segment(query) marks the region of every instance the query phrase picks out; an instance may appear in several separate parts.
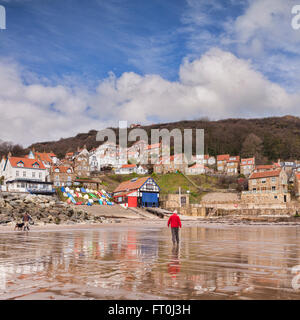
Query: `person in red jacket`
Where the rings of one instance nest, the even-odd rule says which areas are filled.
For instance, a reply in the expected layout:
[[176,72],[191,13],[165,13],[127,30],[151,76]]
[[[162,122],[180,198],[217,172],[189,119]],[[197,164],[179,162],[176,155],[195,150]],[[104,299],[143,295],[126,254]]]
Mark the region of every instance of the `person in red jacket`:
[[174,215],[171,215],[168,221],[168,228],[171,224],[172,239],[173,243],[174,246],[176,241],[177,244],[179,244],[179,226],[180,228],[182,227],[180,218],[179,217],[177,214],[176,209],[173,214]]

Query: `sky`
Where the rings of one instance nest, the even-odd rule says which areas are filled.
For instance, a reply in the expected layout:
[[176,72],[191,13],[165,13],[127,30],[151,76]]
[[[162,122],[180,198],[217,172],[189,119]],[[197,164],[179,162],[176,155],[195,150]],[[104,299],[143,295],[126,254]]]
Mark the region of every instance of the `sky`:
[[71,136],[94,129],[98,130],[117,125],[120,120],[127,120],[129,124],[134,123],[148,124],[184,120],[193,120],[207,117],[212,120],[228,118],[247,118],[289,115],[300,116],[300,31],[292,28],[291,21],[296,16],[292,14],[292,7],[298,4],[296,0],[93,0],[86,1],[73,0],[0,0],[6,11],[6,30],[0,30],[0,139],[28,146],[34,142],[50,141]]

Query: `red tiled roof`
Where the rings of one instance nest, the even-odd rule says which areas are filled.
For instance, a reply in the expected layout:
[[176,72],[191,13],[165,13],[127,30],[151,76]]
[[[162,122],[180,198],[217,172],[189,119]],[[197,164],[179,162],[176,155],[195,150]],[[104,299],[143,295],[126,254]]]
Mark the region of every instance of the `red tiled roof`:
[[195,164],[189,168],[189,169],[193,168],[191,169],[198,168],[208,168],[206,167],[202,164],[198,163]]
[[281,171],[282,170],[271,170],[273,171],[257,172],[252,173],[250,177],[248,178],[251,179],[257,179],[261,178],[274,177],[279,176],[279,175]]
[[218,155],[217,157],[217,161],[221,161],[228,160],[230,156],[229,154],[224,154],[226,155]]
[[45,162],[47,162],[51,163],[52,161],[50,154],[51,153],[43,153],[35,152],[34,154],[35,158]]
[[114,191],[114,193],[123,191],[127,191],[139,189],[150,177],[148,176],[149,177],[145,177],[135,180],[131,181],[133,180],[126,181],[120,184]]
[[12,167],[18,167],[17,163],[22,162],[24,163],[24,168],[33,168],[33,166],[36,162],[39,166],[39,169],[43,169],[44,170],[46,169],[42,162],[38,160],[34,159],[23,158],[19,157],[11,157],[10,156],[9,161]]
[[255,168],[255,170],[268,169],[266,170],[272,169],[276,169],[274,168],[278,166],[274,164],[270,164],[272,165],[257,165]]
[[125,164],[127,165],[122,165],[122,168],[132,168],[136,167],[136,164]]

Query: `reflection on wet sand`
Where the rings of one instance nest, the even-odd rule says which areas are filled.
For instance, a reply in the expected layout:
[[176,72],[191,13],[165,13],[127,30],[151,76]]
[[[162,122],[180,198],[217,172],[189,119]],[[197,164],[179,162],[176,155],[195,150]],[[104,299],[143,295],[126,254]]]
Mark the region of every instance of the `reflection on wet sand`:
[[60,231],[0,234],[0,299],[300,299],[300,292],[292,288],[292,280],[295,275],[290,271],[293,267],[300,264],[300,233],[298,227],[250,226],[223,227],[219,226],[196,226],[182,228],[181,245],[173,247],[168,229],[156,225],[151,227],[112,227],[89,230],[70,230]]

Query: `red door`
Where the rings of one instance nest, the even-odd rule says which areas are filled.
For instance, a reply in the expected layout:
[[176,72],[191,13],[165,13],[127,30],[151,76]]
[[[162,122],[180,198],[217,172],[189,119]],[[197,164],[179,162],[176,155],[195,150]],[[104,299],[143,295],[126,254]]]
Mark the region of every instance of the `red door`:
[[132,197],[128,196],[128,207],[137,207],[137,197]]

